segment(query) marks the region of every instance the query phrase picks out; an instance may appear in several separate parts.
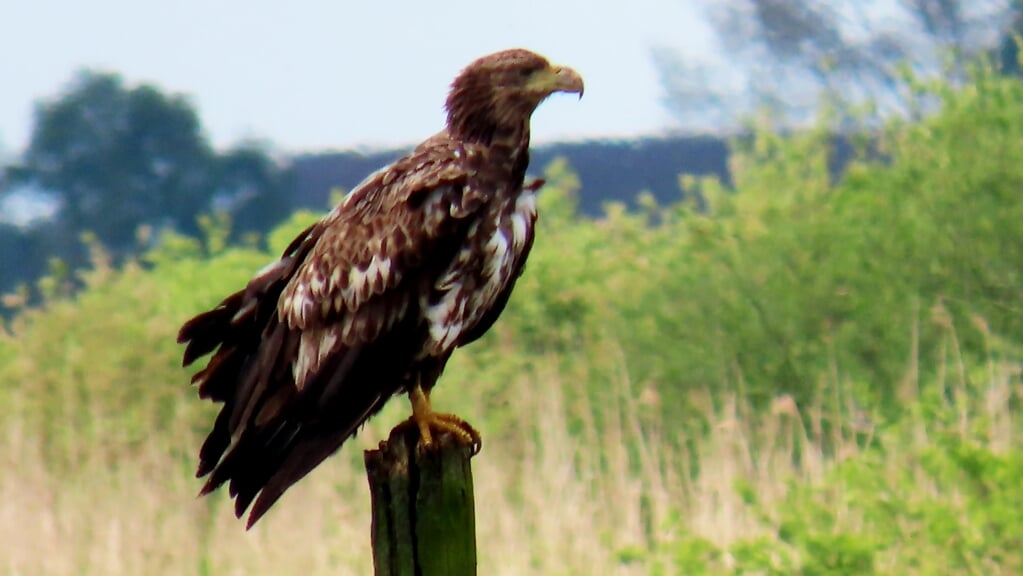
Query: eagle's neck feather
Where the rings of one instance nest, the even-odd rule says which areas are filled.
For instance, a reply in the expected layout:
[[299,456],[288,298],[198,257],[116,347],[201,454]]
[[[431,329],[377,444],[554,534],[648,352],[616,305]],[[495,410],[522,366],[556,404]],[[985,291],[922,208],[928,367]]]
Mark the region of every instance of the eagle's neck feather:
[[491,146],[498,146],[512,148],[519,148],[528,145],[530,137],[529,118],[501,122],[482,114],[477,114],[464,117],[455,116],[449,119],[447,130],[454,139]]
[[530,118],[538,103],[497,92],[488,84],[485,78],[470,75],[455,82],[446,102],[447,116],[447,130],[452,137],[459,140],[487,145],[503,145],[515,147],[528,146]]

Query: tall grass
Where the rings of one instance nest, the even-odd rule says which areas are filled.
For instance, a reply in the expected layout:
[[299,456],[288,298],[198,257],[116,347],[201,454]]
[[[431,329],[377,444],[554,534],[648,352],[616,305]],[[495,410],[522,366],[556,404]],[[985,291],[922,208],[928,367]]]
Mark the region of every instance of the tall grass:
[[[657,394],[635,390],[621,371],[598,425],[582,385],[553,356],[537,362],[534,370],[510,383],[508,407],[515,423],[513,432],[487,436],[485,449],[475,460],[480,574],[614,574],[749,573],[751,545],[767,556],[754,562],[801,572],[810,552],[783,533],[790,507],[799,506],[799,513],[828,513],[831,524],[808,518],[815,531],[868,530],[873,519],[850,494],[864,487],[828,478],[846,462],[863,462],[876,476],[872,485],[906,497],[967,502],[937,478],[920,455],[949,449],[942,439],[949,431],[966,441],[982,438],[983,448],[999,454],[1020,445],[1010,406],[1018,400],[1019,370],[992,359],[987,365],[955,369],[962,359],[951,355],[943,382],[924,383],[924,387],[950,390],[931,415],[922,411],[897,427],[880,427],[862,414],[844,417],[840,426],[831,426],[833,453],[813,438],[828,414],[819,406],[800,407],[788,396],[777,397],[769,411],[754,412],[743,398],[732,396],[723,402],[700,402],[710,433],[692,442],[666,441],[682,427],[650,417]],[[371,447],[407,409],[396,401],[352,442],[292,490],[251,533],[233,518],[225,492],[199,501],[189,459],[201,438],[184,416],[126,460],[85,436],[72,437],[65,449],[80,456],[73,470],[47,465],[38,436],[27,432],[17,393],[8,405],[0,451],[0,570],[7,574],[104,574],[370,574],[369,500],[361,465],[361,450]],[[909,538],[871,554],[876,566],[906,567],[904,558],[927,546]],[[484,395],[441,387],[436,394],[440,406],[460,395],[463,415],[480,414],[489,409]],[[909,371],[902,393],[915,406],[927,405]],[[984,381],[970,381],[967,369],[983,372]],[[794,504],[793,491],[814,501]],[[920,519],[900,517],[909,530]],[[995,575],[1004,564],[988,564]]]

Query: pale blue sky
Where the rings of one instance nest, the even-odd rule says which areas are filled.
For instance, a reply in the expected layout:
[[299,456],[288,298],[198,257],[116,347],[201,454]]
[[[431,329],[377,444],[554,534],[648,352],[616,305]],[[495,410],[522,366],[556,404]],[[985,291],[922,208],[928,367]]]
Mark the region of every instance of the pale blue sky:
[[555,62],[575,67],[585,77],[586,93],[582,101],[568,96],[551,98],[534,116],[534,141],[656,134],[674,126],[660,102],[661,87],[649,52],[654,45],[668,45],[696,59],[709,57],[712,37],[691,0],[503,0],[495,3],[478,0],[347,2],[340,0],[184,0],[157,2],[138,0],[0,0],[0,147],[13,154],[28,142],[33,100],[56,94],[78,68],[89,67],[122,73],[129,83],[153,82],[164,90],[190,94],[215,145],[224,146],[246,137],[266,138],[287,152],[414,143],[439,129],[443,122],[442,106],[448,84],[460,68],[476,57],[502,48],[525,47],[541,52]]

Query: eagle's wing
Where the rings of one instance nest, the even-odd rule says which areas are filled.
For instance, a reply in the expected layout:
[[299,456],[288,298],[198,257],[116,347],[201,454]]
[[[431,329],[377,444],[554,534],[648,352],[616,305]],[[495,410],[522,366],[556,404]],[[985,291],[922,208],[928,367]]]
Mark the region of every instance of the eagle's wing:
[[211,491],[228,481],[239,517],[258,494],[247,524],[256,522],[285,490],[334,452],[405,383],[409,363],[422,345],[423,331],[420,299],[461,248],[469,221],[486,200],[485,194],[472,186],[472,172],[464,167],[465,146],[447,141],[428,141],[409,156],[368,178],[337,209],[298,236],[280,259],[253,278],[244,290],[228,297],[217,308],[193,318],[180,329],[179,342],[189,342],[184,355],[185,365],[216,349],[206,368],[193,377],[201,396],[225,403],[201,450],[198,476],[210,475],[202,493]]

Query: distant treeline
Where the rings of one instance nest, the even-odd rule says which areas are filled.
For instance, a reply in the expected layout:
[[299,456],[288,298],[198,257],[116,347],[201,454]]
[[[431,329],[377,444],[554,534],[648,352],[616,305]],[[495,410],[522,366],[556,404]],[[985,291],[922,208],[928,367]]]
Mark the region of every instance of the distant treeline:
[[[685,136],[628,140],[598,140],[549,144],[533,147],[529,173],[539,175],[545,167],[558,158],[564,158],[579,177],[582,185],[578,208],[583,215],[598,216],[603,213],[603,205],[609,201],[633,202],[640,192],[650,192],[661,203],[673,203],[683,198],[678,177],[682,174],[718,177],[727,182],[728,143],[726,139],[708,136],[686,137]],[[322,208],[328,204],[331,190],[339,187],[347,191],[357,186],[364,177],[407,152],[406,148],[370,152],[348,151],[304,155],[293,158],[295,187],[292,199],[294,208]]]
[[[556,159],[564,159],[580,179],[581,189],[577,204],[580,215],[600,218],[608,202],[619,202],[632,207],[641,193],[648,193],[664,206],[681,201],[685,194],[680,181],[682,175],[714,177],[729,185],[729,140],[721,137],[702,136],[672,137],[557,143],[534,147],[529,173],[538,175]],[[407,152],[408,147],[368,152],[348,151],[300,155],[285,163],[288,175],[281,202],[249,203],[246,207],[246,232],[263,235],[290,212],[298,209],[325,210],[329,206],[332,192],[337,190],[350,191],[368,175]],[[71,251],[55,246],[36,246],[37,235],[8,226],[0,237],[0,293],[9,293],[19,285],[32,282],[46,270],[46,260],[58,259],[74,263],[82,260],[81,245]],[[835,138],[832,172],[836,176],[851,156],[851,148],[844,140]],[[255,222],[266,224],[265,229],[252,229]]]
[[[680,176],[715,177],[727,185],[731,185],[728,167],[730,142],[728,138],[713,136],[674,136],[625,140],[596,140],[548,144],[534,147],[531,154],[530,174],[541,174],[544,168],[557,159],[564,159],[580,179],[581,189],[578,207],[581,216],[598,217],[604,214],[604,205],[609,202],[620,202],[632,207],[640,193],[649,193],[663,206],[681,201],[685,195]],[[291,196],[292,208],[321,209],[329,204],[331,191],[338,188],[348,191],[358,185],[365,176],[408,152],[407,147],[370,152],[348,151],[302,155],[293,158],[294,191]],[[837,177],[852,156],[852,147],[846,138],[835,137],[833,141],[832,176]],[[739,136],[736,141],[747,141],[750,136]]]

